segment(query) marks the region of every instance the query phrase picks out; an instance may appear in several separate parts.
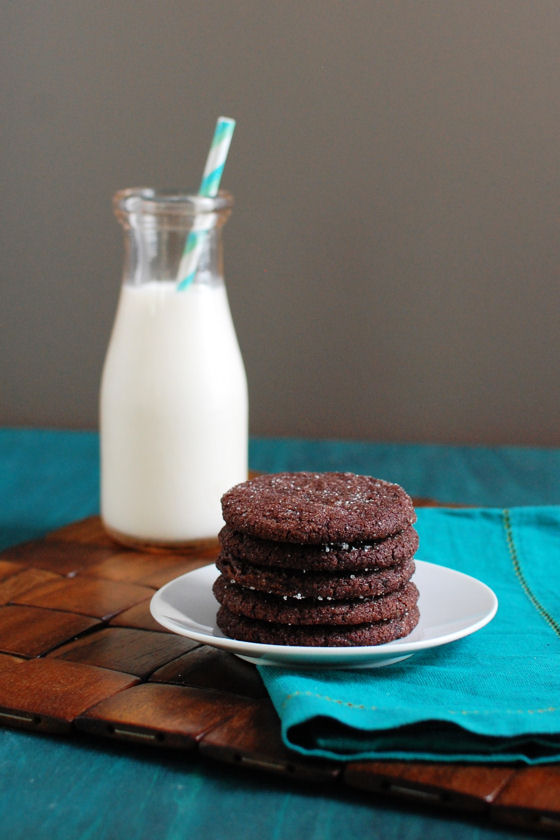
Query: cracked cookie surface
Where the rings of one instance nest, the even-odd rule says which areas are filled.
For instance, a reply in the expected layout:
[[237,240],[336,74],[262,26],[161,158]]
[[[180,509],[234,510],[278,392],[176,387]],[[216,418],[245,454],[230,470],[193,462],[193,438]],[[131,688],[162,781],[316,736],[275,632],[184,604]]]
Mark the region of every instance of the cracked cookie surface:
[[416,516],[411,498],[400,486],[380,479],[348,473],[286,472],[259,476],[232,488],[222,496],[222,511],[225,522],[236,531],[264,539],[283,542],[321,544],[336,542],[354,542],[381,539],[399,532],[413,524]]

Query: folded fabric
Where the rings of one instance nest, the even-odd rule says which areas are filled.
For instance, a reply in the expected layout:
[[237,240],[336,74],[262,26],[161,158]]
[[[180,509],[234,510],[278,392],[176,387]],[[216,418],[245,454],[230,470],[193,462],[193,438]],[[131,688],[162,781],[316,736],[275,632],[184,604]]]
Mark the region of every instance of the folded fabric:
[[503,510],[490,508],[462,509],[419,508],[417,528],[421,537],[417,559],[446,566],[478,578],[492,588],[500,601],[497,614],[486,627],[467,637],[384,668],[353,670],[294,670],[267,666],[259,669],[281,721],[285,745],[304,754],[344,760],[369,759],[544,763],[560,760],[560,507],[522,507]]

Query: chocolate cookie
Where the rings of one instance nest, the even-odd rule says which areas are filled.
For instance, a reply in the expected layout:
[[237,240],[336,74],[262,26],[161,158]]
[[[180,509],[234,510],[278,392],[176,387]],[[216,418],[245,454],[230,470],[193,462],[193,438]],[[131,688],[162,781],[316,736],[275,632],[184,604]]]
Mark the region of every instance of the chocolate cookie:
[[331,625],[363,624],[397,618],[416,606],[419,591],[411,581],[398,590],[379,598],[364,598],[340,601],[327,601],[320,598],[297,599],[286,596],[271,595],[247,589],[236,584],[228,583],[221,574],[214,583],[213,590],[216,599],[232,613],[244,616],[248,618],[290,625],[326,624]]
[[332,572],[351,572],[371,570],[393,566],[413,557],[418,548],[418,534],[411,525],[399,533],[382,539],[369,542],[314,544],[302,544],[279,542],[260,539],[234,530],[226,524],[220,532],[219,539],[225,552],[231,556],[259,566],[264,566]]
[[284,542],[321,544],[336,542],[360,542],[381,539],[401,531],[417,520],[410,496],[399,485],[367,476],[361,476],[350,473],[321,473],[299,472],[262,475],[233,487],[222,496],[222,511],[225,522],[237,531],[264,539]]
[[235,615],[222,606],[217,613],[217,624],[224,634],[237,639],[256,643],[286,645],[318,646],[322,647],[365,646],[384,644],[406,636],[412,631],[419,621],[419,613],[416,606],[398,618],[381,622],[356,625],[331,627],[322,625],[292,626],[248,619],[242,616]]
[[397,590],[409,581],[415,569],[414,561],[410,559],[391,567],[372,571],[341,574],[257,566],[222,553],[215,564],[228,582],[237,584],[247,589],[261,591],[269,594],[284,595],[299,599],[312,597],[327,600],[345,600],[353,598],[378,597]]

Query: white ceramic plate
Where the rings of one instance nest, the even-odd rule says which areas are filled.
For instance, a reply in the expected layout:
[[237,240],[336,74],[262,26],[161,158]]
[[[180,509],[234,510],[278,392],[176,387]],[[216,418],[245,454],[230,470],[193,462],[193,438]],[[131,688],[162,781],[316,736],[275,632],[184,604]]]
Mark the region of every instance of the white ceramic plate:
[[446,644],[473,633],[488,623],[495,615],[498,603],[493,591],[477,579],[442,566],[416,560],[416,571],[413,578],[420,592],[419,607],[421,616],[419,624],[408,636],[390,643],[374,646],[348,647],[317,647],[274,645],[240,641],[225,637],[216,625],[217,603],[212,593],[212,584],[219,573],[214,565],[200,568],[176,578],[165,585],[153,596],[150,607],[153,617],[167,629],[195,640],[230,652],[254,664],[294,667],[353,668],[385,666],[407,658],[418,652]]

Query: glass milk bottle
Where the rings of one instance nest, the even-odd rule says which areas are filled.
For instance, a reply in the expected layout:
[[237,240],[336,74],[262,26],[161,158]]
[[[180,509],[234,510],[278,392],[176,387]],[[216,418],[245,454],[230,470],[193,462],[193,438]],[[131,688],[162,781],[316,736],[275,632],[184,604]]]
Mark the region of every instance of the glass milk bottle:
[[[114,210],[125,231],[124,275],[118,307],[102,375],[100,405],[101,475],[101,514],[105,529],[121,543],[138,547],[178,547],[197,541],[215,538],[222,525],[220,497],[229,487],[248,478],[248,402],[246,376],[229,307],[223,276],[221,230],[231,211],[234,197],[224,191],[211,198],[140,188],[121,191],[114,196]],[[205,230],[193,282],[179,291],[185,242],[192,228]]]

